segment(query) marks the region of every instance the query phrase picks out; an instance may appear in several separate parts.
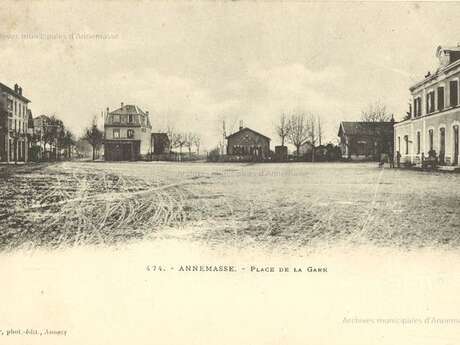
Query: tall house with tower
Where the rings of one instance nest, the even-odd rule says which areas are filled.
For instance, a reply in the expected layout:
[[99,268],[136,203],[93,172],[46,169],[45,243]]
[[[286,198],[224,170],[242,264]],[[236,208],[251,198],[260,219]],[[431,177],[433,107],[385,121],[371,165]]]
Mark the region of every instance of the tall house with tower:
[[137,160],[151,152],[151,131],[152,127],[150,122],[148,110],[145,112],[136,105],[126,105],[122,102],[119,108],[110,112],[108,107],[106,114],[104,124],[104,154],[105,160],[111,161],[130,160]]
[[440,47],[436,51],[436,55],[439,60],[439,66],[435,72],[426,74],[424,79],[410,87],[411,97],[410,118],[395,124],[394,146],[401,156],[401,161],[417,165],[421,164],[424,157],[435,155],[441,165],[459,166],[459,158],[460,92],[459,84],[460,72],[460,46],[452,47]]

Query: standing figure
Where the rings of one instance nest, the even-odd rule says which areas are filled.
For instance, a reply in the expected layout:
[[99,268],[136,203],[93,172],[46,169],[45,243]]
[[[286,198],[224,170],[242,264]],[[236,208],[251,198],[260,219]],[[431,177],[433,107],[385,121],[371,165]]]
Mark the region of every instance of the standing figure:
[[396,158],[397,168],[400,168],[400,163],[401,155],[399,151],[397,151],[396,154]]

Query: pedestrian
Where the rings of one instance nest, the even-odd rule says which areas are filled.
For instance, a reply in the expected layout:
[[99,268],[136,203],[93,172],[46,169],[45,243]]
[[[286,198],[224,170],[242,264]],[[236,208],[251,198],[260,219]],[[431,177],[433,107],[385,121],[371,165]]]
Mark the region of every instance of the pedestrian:
[[395,167],[394,164],[394,156],[391,152],[389,155],[389,162],[390,168],[394,168]]
[[397,168],[400,168],[400,163],[401,155],[399,151],[397,151],[396,154],[396,158]]

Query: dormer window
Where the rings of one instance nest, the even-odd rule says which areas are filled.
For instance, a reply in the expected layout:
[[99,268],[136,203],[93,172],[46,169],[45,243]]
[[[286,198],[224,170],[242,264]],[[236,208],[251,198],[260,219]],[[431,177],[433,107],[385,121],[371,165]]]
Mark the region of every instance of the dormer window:
[[115,123],[119,123],[120,121],[120,116],[118,115],[113,115],[113,122]]

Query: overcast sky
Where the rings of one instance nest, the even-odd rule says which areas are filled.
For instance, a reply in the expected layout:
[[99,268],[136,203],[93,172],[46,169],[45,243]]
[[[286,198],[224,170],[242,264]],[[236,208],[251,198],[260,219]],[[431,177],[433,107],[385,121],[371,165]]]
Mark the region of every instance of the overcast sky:
[[[137,105],[150,112],[154,131],[160,131],[169,123],[181,131],[195,131],[201,133],[205,147],[214,147],[220,139],[222,120],[226,120],[229,131],[237,129],[239,119],[247,126],[272,137],[272,144],[280,143],[274,131],[274,124],[281,111],[300,109],[315,113],[323,119],[327,140],[334,140],[340,120],[359,120],[361,109],[378,99],[400,120],[408,108],[409,86],[437,67],[435,52],[437,45],[456,45],[460,40],[460,4],[408,3],[363,4],[359,3],[191,3],[177,4],[134,2],[76,3],[38,2],[3,2],[0,11],[0,81],[8,85],[20,84],[26,97],[30,98],[33,115],[56,114],[78,135],[93,117],[108,107],[115,110],[121,103]],[[112,34],[108,39],[67,39],[72,34]],[[20,38],[23,33],[35,35],[59,35],[64,38]]]

